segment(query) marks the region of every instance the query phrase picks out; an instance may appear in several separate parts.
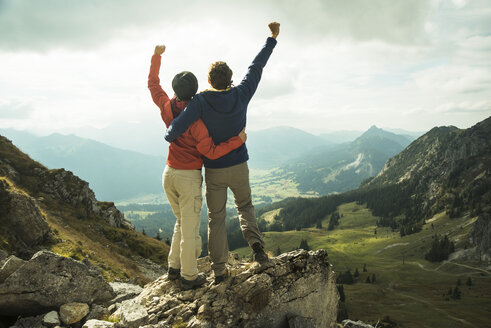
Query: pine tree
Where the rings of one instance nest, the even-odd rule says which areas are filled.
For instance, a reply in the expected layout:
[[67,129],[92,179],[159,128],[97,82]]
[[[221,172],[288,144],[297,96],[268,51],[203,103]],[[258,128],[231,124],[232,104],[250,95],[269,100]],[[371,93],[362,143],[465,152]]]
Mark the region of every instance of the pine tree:
[[337,287],[338,292],[340,297],[340,301],[344,303],[345,301],[344,285],[342,284],[338,284]]
[[146,236],[146,233],[144,228],[142,228],[142,234]]
[[368,275],[365,282],[367,283],[371,283],[370,278]]
[[159,231],[158,231],[155,237],[155,239],[160,240],[158,241],[162,241],[162,239]]
[[166,244],[170,246],[171,244],[171,242],[168,236],[165,241]]
[[376,281],[376,276],[374,272],[372,275],[372,283],[375,283]]
[[278,246],[275,252],[275,256],[277,256],[281,254],[282,254],[282,252],[280,246]]
[[354,273],[354,277],[356,278],[359,277],[359,273],[358,268],[356,268]]
[[322,222],[323,221],[319,220],[316,225],[317,230],[318,229],[322,229]]
[[299,246],[299,249],[303,249],[309,251],[310,249],[310,248],[306,239],[302,239]]
[[363,267],[363,272],[367,272],[366,264],[364,264]]
[[452,296],[455,299],[460,299],[461,297],[461,292],[459,288],[457,287],[459,286],[456,286],[453,291]]

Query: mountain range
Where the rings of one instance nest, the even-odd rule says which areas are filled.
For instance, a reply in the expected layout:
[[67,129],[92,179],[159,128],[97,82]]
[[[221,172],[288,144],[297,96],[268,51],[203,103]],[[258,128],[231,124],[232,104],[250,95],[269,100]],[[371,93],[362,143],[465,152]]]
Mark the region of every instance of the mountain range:
[[[250,157],[249,166],[254,169],[271,169],[277,167],[283,167],[285,172],[292,172],[302,191],[313,191],[323,194],[343,191],[356,188],[362,180],[377,173],[381,169],[387,158],[403,149],[409,137],[393,134],[374,127],[349,144],[336,144],[304,131],[289,127],[277,127],[248,133],[247,145]],[[128,199],[145,198],[148,194],[159,199],[163,199],[161,183],[161,176],[167,153],[163,152],[161,156],[155,156],[133,151],[116,148],[94,140],[71,135],[52,134],[47,136],[38,136],[22,131],[3,129],[0,133],[11,139],[16,145],[31,157],[50,168],[66,168],[90,183],[91,187],[99,199],[121,202]]]
[[409,136],[395,134],[373,126],[352,142],[342,144],[319,147],[314,151],[312,151],[282,167],[284,174],[295,180],[298,184],[298,189],[303,192],[314,191],[321,195],[343,192],[357,188],[362,181],[379,173],[388,159],[403,150],[413,139]]
[[[467,129],[461,129],[451,126],[434,128],[413,142],[404,150],[387,161],[380,173],[374,177],[365,180],[359,188],[340,194],[311,199],[294,198],[271,204],[259,210],[259,214],[281,209],[275,216],[285,229],[293,229],[297,227],[309,227],[332,213],[341,204],[351,202],[365,203],[372,210],[373,214],[381,218],[378,223],[379,226],[389,226],[400,231],[401,236],[420,231],[426,220],[439,213],[445,213],[451,217],[459,217],[466,215],[472,217],[491,212],[491,117]],[[482,251],[491,257],[491,240],[484,236],[472,242],[479,244],[483,241]],[[366,133],[378,139],[379,130],[373,128]],[[386,154],[394,150],[389,147],[395,143],[387,143]],[[480,222],[486,232],[490,222]],[[490,215],[484,215],[482,220],[489,220]]]
[[66,168],[90,183],[91,187],[99,199],[114,201],[141,196],[152,193],[157,194],[162,193],[161,175],[163,170],[165,160],[165,156],[152,156],[132,151],[115,148],[94,140],[82,138],[72,135],[53,134],[46,136],[36,136],[23,131],[9,130],[0,130],[0,133],[12,140],[22,151],[49,168]]

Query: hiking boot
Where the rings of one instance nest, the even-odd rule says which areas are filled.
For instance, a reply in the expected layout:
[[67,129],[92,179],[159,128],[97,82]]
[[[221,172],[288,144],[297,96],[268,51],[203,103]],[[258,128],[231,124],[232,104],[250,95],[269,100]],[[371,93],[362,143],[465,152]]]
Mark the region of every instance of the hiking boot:
[[253,252],[253,260],[257,262],[262,265],[269,262],[268,255],[265,253],[261,244],[256,242],[252,246]]
[[227,279],[228,275],[228,271],[229,270],[225,269],[224,273],[220,275],[215,275],[214,282],[214,284],[219,284],[223,282]]
[[180,276],[180,269],[176,269],[169,267],[168,270],[168,279],[171,280],[175,280],[179,278]]
[[187,280],[181,277],[181,286],[183,290],[187,290],[199,287],[206,283],[206,278],[205,274],[201,273],[199,273],[196,279],[192,280]]

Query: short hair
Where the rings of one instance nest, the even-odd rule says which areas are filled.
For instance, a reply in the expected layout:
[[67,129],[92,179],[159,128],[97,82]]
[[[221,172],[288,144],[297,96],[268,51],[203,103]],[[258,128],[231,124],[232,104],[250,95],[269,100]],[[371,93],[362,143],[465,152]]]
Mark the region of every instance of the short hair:
[[232,75],[233,73],[226,63],[221,61],[218,61],[211,64],[208,75],[208,78],[213,88],[221,90],[226,89],[230,87],[232,83]]
[[188,71],[184,71],[175,75],[172,82],[172,87],[178,99],[183,101],[187,101],[191,100],[196,93],[198,88],[198,83],[197,79],[194,74]]

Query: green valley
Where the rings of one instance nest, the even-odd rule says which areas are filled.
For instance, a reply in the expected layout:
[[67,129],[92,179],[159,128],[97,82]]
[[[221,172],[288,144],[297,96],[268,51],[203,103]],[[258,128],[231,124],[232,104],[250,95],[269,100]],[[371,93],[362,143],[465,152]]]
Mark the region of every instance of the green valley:
[[[300,231],[265,232],[266,249],[273,255],[279,249],[284,252],[299,248],[301,240],[305,239],[312,250],[323,248],[327,250],[334,270],[338,274],[350,270],[352,274],[359,270],[359,276],[352,285],[345,284],[346,306],[349,318],[375,323],[387,316],[402,327],[484,327],[488,325],[489,305],[491,301],[491,271],[480,263],[472,260],[456,259],[439,263],[432,263],[425,260],[424,255],[430,248],[435,234],[442,235],[448,234],[450,239],[455,241],[457,249],[465,249],[468,245],[467,236],[475,219],[468,216],[452,219],[442,213],[437,214],[424,225],[421,232],[402,237],[388,227],[376,227],[377,217],[373,216],[370,210],[353,202],[337,207],[340,215],[339,225],[332,231],[327,231],[328,217],[323,221],[321,229],[307,228]],[[461,299],[454,299],[448,293],[450,289],[454,290],[460,280]],[[250,249],[246,247],[234,250],[241,256],[250,256]],[[366,283],[367,277],[372,280],[375,274],[376,279],[374,283]],[[465,285],[469,277],[473,285]],[[269,216],[270,212],[263,214],[263,218]],[[362,272],[365,264],[367,271]]]

